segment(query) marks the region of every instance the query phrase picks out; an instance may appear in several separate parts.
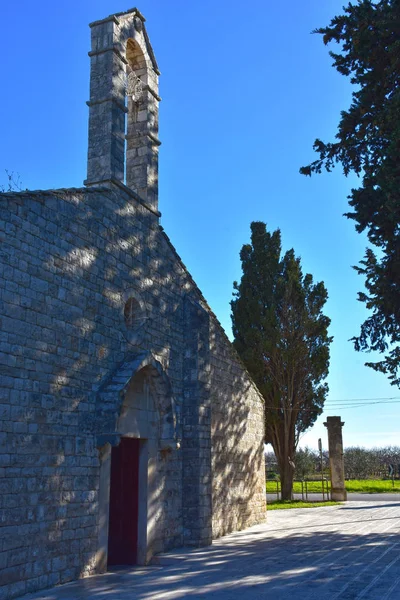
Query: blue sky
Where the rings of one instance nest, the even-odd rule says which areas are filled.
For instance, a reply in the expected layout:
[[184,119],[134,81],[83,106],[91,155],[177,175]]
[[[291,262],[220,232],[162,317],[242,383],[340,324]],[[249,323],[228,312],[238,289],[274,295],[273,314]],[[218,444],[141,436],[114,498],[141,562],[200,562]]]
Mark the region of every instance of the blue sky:
[[[315,138],[333,139],[341,110],[348,106],[351,92],[349,83],[335,72],[320,36],[309,34],[314,28],[328,24],[331,17],[341,12],[342,0],[289,0],[279,3],[262,0],[213,0],[143,0],[137,5],[146,18],[148,31],[161,70],[160,93],[163,99],[160,108],[160,208],[165,229],[229,336],[232,282],[240,277],[239,249],[249,238],[249,225],[252,220],[264,220],[270,229],[281,228],[284,249],[294,248],[301,257],[304,271],[325,282],[330,297],[325,310],[332,320],[331,333],[335,339],[332,345],[329,400],[400,397],[400,391],[389,385],[385,377],[363,366],[371,357],[354,351],[349,339],[357,333],[366,313],[356,298],[363,281],[351,268],[363,255],[366,239],[355,232],[353,224],[341,215],[347,210],[346,196],[356,180],[346,179],[339,170],[310,179],[299,175],[299,168],[313,160],[312,144]],[[3,92],[0,96],[0,182],[6,183],[2,168],[20,173],[23,187],[34,189],[83,185],[86,169],[90,32],[87,23],[132,7],[127,2],[106,0],[60,2],[17,0],[13,3],[1,3],[0,14],[3,25],[0,57]],[[368,446],[398,444],[399,402],[341,410],[329,409],[300,443],[316,448],[318,436],[326,447],[326,429],[321,425],[327,415],[340,414],[345,422],[344,444]]]

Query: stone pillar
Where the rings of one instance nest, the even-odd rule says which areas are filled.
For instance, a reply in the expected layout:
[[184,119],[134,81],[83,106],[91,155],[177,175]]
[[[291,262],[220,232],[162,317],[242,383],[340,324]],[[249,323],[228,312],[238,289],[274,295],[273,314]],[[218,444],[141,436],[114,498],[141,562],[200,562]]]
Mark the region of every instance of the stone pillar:
[[183,426],[182,437],[183,481],[183,544],[190,546],[202,546],[211,544],[212,538],[212,500],[211,477],[211,416],[210,393],[210,369],[209,314],[197,303],[186,296],[184,306],[186,348],[183,366],[184,382],[184,399],[182,417]]
[[329,454],[331,478],[331,494],[332,500],[341,501],[347,500],[347,493],[345,487],[344,465],[343,452],[342,427],[344,424],[339,416],[334,416],[332,417],[327,417],[327,422],[323,424],[328,428],[328,438]]
[[124,182],[125,159],[125,114],[128,110],[125,104],[126,59],[120,41],[120,21],[113,15],[105,19],[91,23],[91,49],[89,55],[91,59],[90,82],[89,119],[88,163],[87,178],[84,185],[98,184],[110,181]]

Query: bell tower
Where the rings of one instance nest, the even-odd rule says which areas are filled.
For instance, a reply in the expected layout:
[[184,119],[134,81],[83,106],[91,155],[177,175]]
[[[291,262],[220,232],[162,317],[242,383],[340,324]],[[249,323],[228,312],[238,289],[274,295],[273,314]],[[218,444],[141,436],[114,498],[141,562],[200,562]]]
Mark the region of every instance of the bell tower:
[[127,12],[114,14],[102,20],[91,23],[91,50],[89,54],[91,60],[89,118],[88,168],[85,186],[100,185],[109,182],[125,185],[137,193],[146,204],[154,211],[158,211],[158,148],[160,144],[158,137],[158,107],[160,99],[158,92],[158,81],[159,71],[145,27],[145,19],[135,7]]

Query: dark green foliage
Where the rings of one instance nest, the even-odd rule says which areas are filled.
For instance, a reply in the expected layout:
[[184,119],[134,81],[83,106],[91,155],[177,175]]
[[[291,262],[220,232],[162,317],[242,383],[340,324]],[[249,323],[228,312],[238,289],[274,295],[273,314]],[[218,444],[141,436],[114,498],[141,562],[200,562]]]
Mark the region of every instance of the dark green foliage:
[[378,454],[375,451],[359,447],[350,447],[345,450],[344,455],[345,475],[346,479],[366,479],[371,476],[379,476],[382,469]]
[[378,2],[360,0],[344,8],[344,14],[334,18],[328,27],[317,29],[316,33],[322,34],[324,43],[337,42],[341,47],[337,53],[330,52],[335,68],[356,86],[349,110],[342,111],[335,143],[325,143],[317,138],[314,147],[320,158],[299,171],[304,174],[320,173],[324,167],[328,172],[339,162],[346,176],[352,171],[361,177],[362,185],[350,192],[349,203],[353,210],[345,215],[355,221],[357,232],[366,231],[370,242],[378,251],[368,247],[364,258],[355,269],[364,276],[367,293],[359,293],[359,298],[373,314],[362,324],[360,336],[353,338],[356,350],[373,350],[383,353],[388,352],[382,361],[366,364],[376,370],[387,374],[393,385],[400,385],[400,215],[400,0],[382,0]]
[[290,497],[293,474],[293,460],[300,434],[307,430],[321,413],[328,389],[324,380],[328,374],[330,338],[327,331],[331,320],[321,313],[327,298],[327,292],[322,282],[314,284],[310,273],[303,276],[299,260],[291,249],[281,257],[281,237],[279,229],[270,235],[263,222],[252,222],[251,227],[251,244],[244,245],[240,254],[243,274],[240,284],[234,283],[235,298],[231,303],[234,340],[234,345],[266,401],[265,441],[272,444],[278,462],[284,498]]
[[[294,461],[295,467],[294,476],[295,480],[304,479],[313,479],[320,478],[321,468],[321,461],[319,451],[305,447],[296,450]],[[274,473],[277,469],[277,460],[274,452],[268,452],[265,454],[266,464],[266,471],[268,479],[273,479],[275,475]],[[326,450],[323,454],[323,465],[324,471],[329,469],[329,456]]]
[[[344,467],[346,480],[360,480],[385,479],[389,477],[389,464],[394,465],[394,477],[400,480],[400,447],[396,446],[370,448],[356,447],[348,447],[344,449]],[[294,461],[296,466],[295,473],[295,479],[320,479],[320,454],[317,450],[306,448],[297,450]],[[372,480],[367,489],[362,489],[361,485],[353,488],[346,483],[346,490],[351,491],[369,491],[373,492],[386,491],[391,491],[391,486],[386,488],[377,486],[374,490]],[[267,452],[266,457],[267,472],[275,466],[277,462],[274,452]],[[329,461],[328,452],[323,452],[323,458],[324,472],[329,469]],[[276,489],[273,485],[269,485],[267,491],[272,494]],[[309,492],[320,491],[313,486],[309,486]],[[302,488],[294,484],[294,491],[300,492]]]
[[304,478],[311,477],[317,474],[317,469],[320,465],[320,458],[319,453],[307,447],[303,449],[297,449],[295,457],[295,477],[300,479]]
[[367,449],[360,447],[349,447],[344,450],[344,457],[345,475],[346,479],[366,479],[370,477],[384,477],[388,475],[388,464],[394,464],[397,475],[400,462],[400,448],[395,446],[387,446],[389,447]]

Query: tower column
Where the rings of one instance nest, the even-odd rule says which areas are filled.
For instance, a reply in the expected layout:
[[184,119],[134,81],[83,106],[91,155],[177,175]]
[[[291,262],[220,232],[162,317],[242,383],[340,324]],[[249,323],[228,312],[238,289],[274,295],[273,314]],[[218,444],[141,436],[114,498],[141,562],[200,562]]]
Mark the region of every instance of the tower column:
[[158,117],[160,97],[158,95],[158,69],[152,62],[144,44],[140,45],[141,35],[144,30],[143,23],[137,18],[135,22],[135,37],[127,40],[126,56],[128,61],[127,70],[127,97],[128,113],[127,117],[126,178],[126,185],[132,189],[156,211],[158,207],[158,148],[161,143],[158,138]]
[[87,103],[89,107],[89,128],[88,165],[86,185],[91,185],[114,180],[124,183],[125,155],[125,114],[128,110],[125,105],[125,75],[127,61],[123,53],[123,47],[121,43],[120,22],[117,16],[113,15],[105,19],[90,24],[91,30],[91,50],[89,54],[91,60],[90,81],[90,99]]
[[329,459],[330,463],[331,483],[331,494],[332,500],[341,501],[347,500],[347,493],[345,487],[344,462],[343,455],[342,427],[344,424],[339,416],[335,416],[331,417],[327,417],[327,422],[323,424],[327,427],[328,433]]

